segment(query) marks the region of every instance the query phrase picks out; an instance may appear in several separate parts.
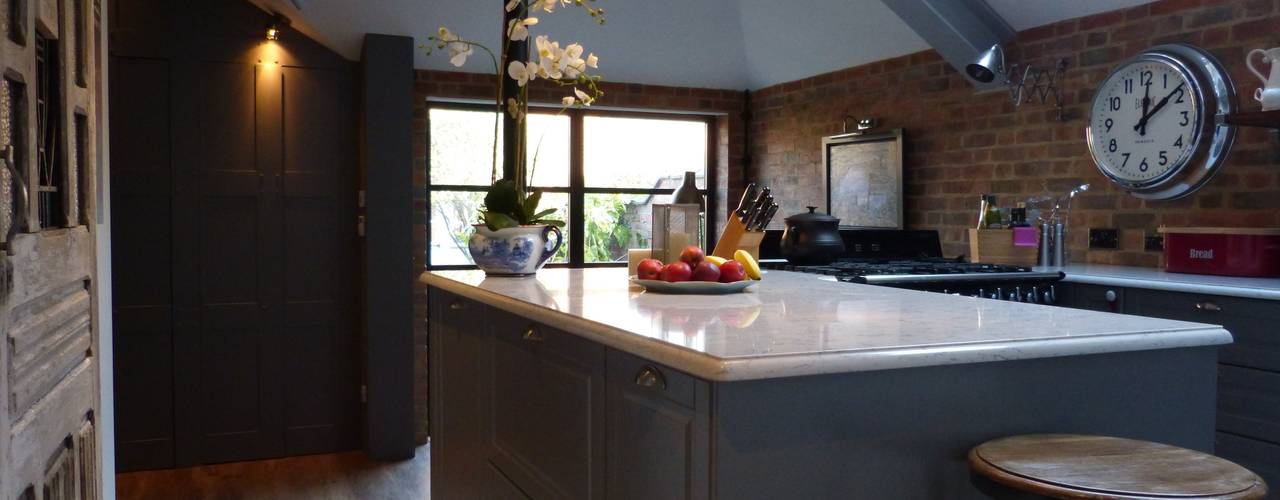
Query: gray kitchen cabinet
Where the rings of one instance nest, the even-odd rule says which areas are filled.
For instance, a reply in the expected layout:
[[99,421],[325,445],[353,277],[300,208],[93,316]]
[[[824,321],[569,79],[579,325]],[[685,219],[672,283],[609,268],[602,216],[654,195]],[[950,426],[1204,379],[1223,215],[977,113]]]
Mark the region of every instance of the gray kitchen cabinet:
[[492,329],[490,350],[482,360],[484,382],[489,386],[483,405],[491,461],[530,497],[542,499],[564,498],[569,499],[603,498],[604,470],[592,464],[604,464],[605,381],[605,351],[603,347],[562,331],[505,313],[490,314]]
[[[432,464],[447,481],[432,481],[432,499],[499,499],[706,498],[708,446],[708,383],[659,366],[668,390],[634,385],[638,360],[568,333],[434,288],[430,290],[430,339]],[[645,475],[634,491],[617,490],[625,481],[610,485],[611,492],[605,492],[608,467]],[[610,360],[620,361],[619,370],[606,370]],[[701,403],[701,416],[695,416],[695,400]],[[616,374],[625,374],[624,380],[609,379]],[[616,451],[606,460],[607,446]],[[667,491],[684,492],[668,497]]]
[[696,500],[709,498],[710,420],[710,387],[707,382],[619,351],[608,350],[608,417],[606,423],[610,453],[608,460],[607,498],[614,500],[644,499]]
[[1233,297],[1075,283],[1061,283],[1060,288],[1060,304],[1069,307],[1222,325],[1233,335],[1233,343],[1220,347],[1219,364],[1216,454],[1250,468],[1274,487],[1280,484],[1280,327],[1280,302]]
[[492,482],[487,469],[484,429],[481,408],[481,364],[476,362],[482,355],[491,309],[482,305],[433,288],[429,298],[430,337],[429,342],[429,390],[430,404],[431,466],[450,480],[431,482],[431,499],[460,499],[475,498],[481,486]]
[[1095,285],[1090,284],[1062,283],[1057,286],[1058,304],[1067,307],[1105,312],[1123,312],[1125,289],[1118,287]]
[[1127,294],[1124,312],[1131,314],[1222,325],[1233,335],[1234,342],[1220,349],[1220,362],[1228,364],[1280,372],[1280,334],[1277,327],[1280,323],[1280,302],[1230,297],[1137,289],[1132,289]]

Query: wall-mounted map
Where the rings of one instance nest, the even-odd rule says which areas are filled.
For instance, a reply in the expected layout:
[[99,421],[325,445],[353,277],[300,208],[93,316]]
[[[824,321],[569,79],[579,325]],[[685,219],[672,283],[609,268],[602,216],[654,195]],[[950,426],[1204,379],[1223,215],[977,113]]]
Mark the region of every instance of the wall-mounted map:
[[903,225],[902,170],[902,133],[900,129],[892,132],[857,136],[836,136],[824,138],[824,161],[827,170],[828,200],[829,213],[840,219],[840,225],[848,227],[901,229]]

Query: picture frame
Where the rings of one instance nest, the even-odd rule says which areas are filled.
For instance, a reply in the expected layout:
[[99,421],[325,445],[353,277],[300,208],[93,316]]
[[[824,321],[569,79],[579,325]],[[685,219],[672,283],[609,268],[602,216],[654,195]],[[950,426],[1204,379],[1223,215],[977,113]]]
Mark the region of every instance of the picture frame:
[[885,132],[856,134],[842,134],[823,138],[822,160],[826,171],[826,196],[827,212],[840,219],[840,228],[885,229],[904,229],[903,168],[903,128]]

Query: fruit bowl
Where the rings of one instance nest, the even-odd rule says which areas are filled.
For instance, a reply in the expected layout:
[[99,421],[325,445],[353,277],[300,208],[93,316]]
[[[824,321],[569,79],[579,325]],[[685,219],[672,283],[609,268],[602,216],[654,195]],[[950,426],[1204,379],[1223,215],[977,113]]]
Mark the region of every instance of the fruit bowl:
[[760,282],[750,279],[729,283],[697,281],[668,282],[660,280],[653,280],[639,279],[634,276],[630,278],[632,283],[643,287],[650,292],[668,294],[686,294],[719,295],[742,293],[748,288]]

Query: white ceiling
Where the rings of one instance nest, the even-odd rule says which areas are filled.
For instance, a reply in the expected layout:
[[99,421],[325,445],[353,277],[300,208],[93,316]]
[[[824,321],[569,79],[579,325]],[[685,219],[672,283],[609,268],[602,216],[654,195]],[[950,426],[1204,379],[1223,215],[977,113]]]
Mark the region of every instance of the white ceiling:
[[[536,31],[564,43],[579,42],[601,58],[599,73],[611,81],[716,88],[758,88],[927,49],[928,45],[878,0],[597,0],[596,6],[605,8],[608,24],[596,27],[583,12],[571,9],[542,16]],[[294,27],[350,59],[358,59],[365,32],[413,36],[420,45],[442,25],[463,36],[493,46],[498,43],[502,0],[301,0],[301,11],[289,0],[251,0],[265,8],[282,12],[293,20]],[[1152,0],[986,0],[1017,31],[1065,19],[1146,3]],[[419,53],[414,63],[420,69],[454,69],[444,56]],[[471,72],[492,72],[491,64],[477,56],[459,70]]]

